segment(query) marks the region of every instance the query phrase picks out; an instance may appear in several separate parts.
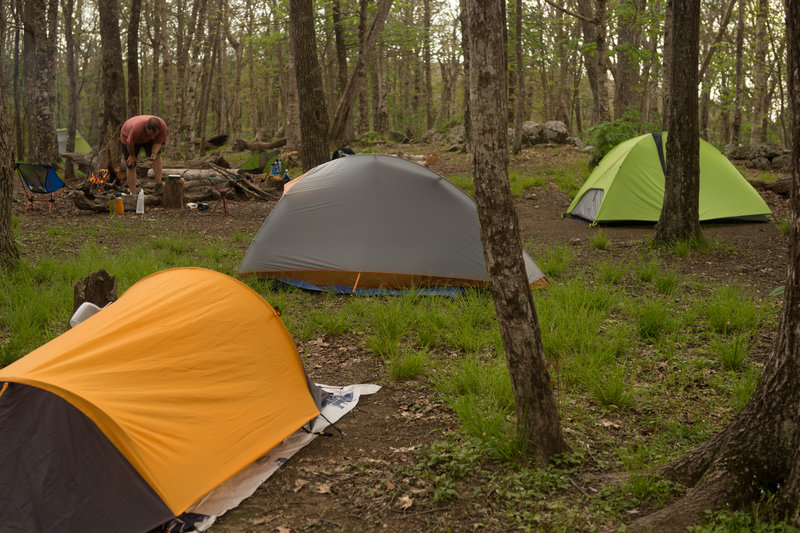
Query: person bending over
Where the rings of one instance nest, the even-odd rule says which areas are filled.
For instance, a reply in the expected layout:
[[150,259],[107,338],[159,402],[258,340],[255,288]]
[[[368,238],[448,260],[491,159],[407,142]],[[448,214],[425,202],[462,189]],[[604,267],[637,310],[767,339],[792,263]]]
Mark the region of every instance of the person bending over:
[[122,146],[122,151],[126,159],[126,175],[129,191],[134,195],[138,193],[136,182],[136,163],[139,152],[144,149],[146,156],[153,161],[153,169],[157,188],[162,182],[162,161],[160,152],[166,140],[167,132],[167,126],[163,119],[150,115],[141,115],[129,118],[123,125],[121,130],[120,139]]

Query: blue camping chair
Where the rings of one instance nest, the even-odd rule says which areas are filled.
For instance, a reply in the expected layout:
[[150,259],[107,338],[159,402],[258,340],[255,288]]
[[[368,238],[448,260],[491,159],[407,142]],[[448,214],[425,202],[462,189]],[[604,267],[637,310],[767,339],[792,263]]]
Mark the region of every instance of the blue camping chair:
[[49,202],[48,212],[50,212],[55,205],[55,201],[63,191],[66,185],[58,175],[52,165],[48,164],[23,163],[15,162],[16,170],[19,173],[22,184],[28,200],[25,210],[25,213],[34,202]]

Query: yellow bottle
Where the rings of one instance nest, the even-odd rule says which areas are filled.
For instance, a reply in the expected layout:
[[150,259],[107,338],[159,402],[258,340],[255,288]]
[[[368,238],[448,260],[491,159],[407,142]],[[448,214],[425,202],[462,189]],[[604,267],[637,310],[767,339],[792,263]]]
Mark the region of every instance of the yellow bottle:
[[123,200],[121,196],[116,198],[116,214],[124,214],[124,209]]

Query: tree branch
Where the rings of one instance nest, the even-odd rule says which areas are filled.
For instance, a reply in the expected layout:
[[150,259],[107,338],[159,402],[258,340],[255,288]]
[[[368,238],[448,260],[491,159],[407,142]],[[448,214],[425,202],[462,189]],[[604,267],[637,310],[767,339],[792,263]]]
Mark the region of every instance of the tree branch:
[[552,0],[545,0],[546,3],[559,10],[566,14],[592,24],[597,24],[597,20],[589,18],[574,12],[553,2]]

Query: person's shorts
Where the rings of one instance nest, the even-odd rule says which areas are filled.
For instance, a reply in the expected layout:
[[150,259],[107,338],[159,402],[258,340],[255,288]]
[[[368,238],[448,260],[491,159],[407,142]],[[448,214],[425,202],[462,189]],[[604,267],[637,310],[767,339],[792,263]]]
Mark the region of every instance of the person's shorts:
[[[134,149],[134,153],[137,158],[141,150],[144,149],[146,157],[151,157],[154,141],[149,141],[149,142],[142,144],[135,144]],[[123,155],[126,160],[131,155],[129,152],[126,144],[121,142],[122,150]],[[163,148],[163,144],[159,150],[159,154]]]

